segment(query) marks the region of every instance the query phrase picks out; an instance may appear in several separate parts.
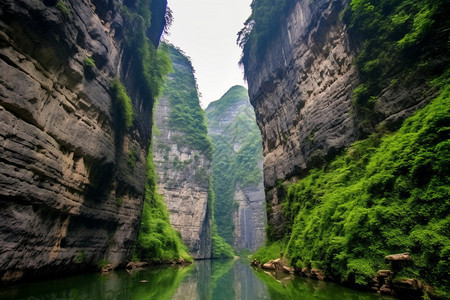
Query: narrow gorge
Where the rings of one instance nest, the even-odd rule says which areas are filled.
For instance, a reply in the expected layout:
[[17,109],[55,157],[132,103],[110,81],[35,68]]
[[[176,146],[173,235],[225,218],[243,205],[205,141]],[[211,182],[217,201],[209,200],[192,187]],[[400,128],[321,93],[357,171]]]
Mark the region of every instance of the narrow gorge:
[[[249,17],[236,37],[242,52],[239,64],[246,82],[227,85],[216,99],[206,99],[198,83],[197,60],[170,39],[170,26],[178,17],[170,7],[180,2],[163,0],[1,0],[0,13],[0,299],[148,299],[282,299],[316,298],[327,299],[450,299],[450,133],[450,7],[446,0],[251,0]],[[197,26],[193,11],[204,5],[204,18],[226,11],[208,11],[207,4],[192,3],[189,22]],[[208,43],[223,46],[222,30],[215,30]],[[218,67],[213,71],[216,82],[226,82],[227,72]],[[188,28],[198,36],[207,36],[214,24],[209,28]],[[226,54],[213,52],[216,65]],[[210,0],[221,7],[232,4]],[[211,49],[205,44],[193,48]]]
[[220,99],[209,104],[206,111],[209,135],[215,148],[212,161],[212,174],[213,180],[212,185],[215,196],[214,212],[220,235],[238,251],[247,249],[253,252],[265,244],[265,227],[266,223],[262,169],[261,137],[257,127],[253,109],[250,104],[247,90],[241,86],[233,86]]

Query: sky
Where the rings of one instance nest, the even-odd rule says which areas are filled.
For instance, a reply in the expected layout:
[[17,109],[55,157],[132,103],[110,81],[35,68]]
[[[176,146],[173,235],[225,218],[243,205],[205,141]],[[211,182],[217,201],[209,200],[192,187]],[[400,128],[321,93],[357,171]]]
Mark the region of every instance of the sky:
[[169,35],[165,37],[167,41],[183,50],[191,59],[194,68],[198,86],[201,95],[200,104],[205,109],[210,102],[217,100],[230,88],[234,85],[240,85],[247,86],[243,78],[243,70],[238,64],[242,51],[236,44],[237,34],[243,27],[243,23],[251,14],[250,6],[251,0],[168,0],[168,6],[172,9],[174,18]]

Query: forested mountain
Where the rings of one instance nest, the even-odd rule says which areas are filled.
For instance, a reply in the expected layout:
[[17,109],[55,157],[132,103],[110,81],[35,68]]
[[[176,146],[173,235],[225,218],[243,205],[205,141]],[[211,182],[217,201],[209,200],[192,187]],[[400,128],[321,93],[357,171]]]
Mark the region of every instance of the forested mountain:
[[243,86],[233,86],[219,100],[210,103],[206,111],[206,115],[208,122],[208,131],[215,149],[212,161],[211,175],[213,180],[212,187],[215,194],[214,212],[219,234],[237,250],[247,249],[253,251],[263,245],[265,240],[265,215],[264,192],[262,182],[262,154],[261,137],[255,119],[253,109],[250,104],[247,91]]

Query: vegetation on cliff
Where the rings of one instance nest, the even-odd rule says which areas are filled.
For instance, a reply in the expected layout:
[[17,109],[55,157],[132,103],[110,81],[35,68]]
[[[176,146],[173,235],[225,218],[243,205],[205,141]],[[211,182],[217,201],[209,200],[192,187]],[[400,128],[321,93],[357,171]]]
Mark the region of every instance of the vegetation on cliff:
[[[385,255],[407,251],[411,253],[413,263],[400,271],[396,276],[420,279],[436,288],[436,295],[450,297],[449,282],[446,273],[449,268],[449,175],[448,166],[450,162],[449,135],[449,52],[448,33],[450,26],[447,1],[385,0],[376,1],[352,0],[341,16],[349,31],[351,44],[357,52],[355,63],[359,72],[360,84],[353,92],[355,113],[358,124],[367,138],[354,144],[339,156],[321,168],[312,170],[296,184],[285,184],[283,208],[288,230],[280,241],[273,238],[274,229],[269,227],[268,234],[271,244],[254,255],[262,259],[286,255],[297,268],[310,267],[322,269],[330,276],[349,283],[368,284],[379,269],[389,268],[384,261]],[[395,128],[388,128],[379,122],[384,116],[378,115],[375,103],[388,86],[394,94],[417,86],[421,88],[419,97],[433,99],[429,105]],[[261,45],[270,34],[262,28],[283,17],[289,6],[280,0],[280,8],[270,8],[264,0],[252,2],[253,13],[247,27],[241,33],[240,42],[244,47],[242,61],[245,65],[251,55],[263,55],[266,49],[258,50],[254,45]],[[280,182],[278,196],[283,194]]]
[[438,77],[445,71],[450,62],[449,56],[450,48],[448,41],[449,20],[450,8],[446,0],[427,0],[423,1],[411,0],[383,0],[374,2],[367,0],[352,0],[350,4],[342,13],[343,20],[348,26],[351,37],[357,42],[359,50],[355,63],[358,68],[360,77],[360,84],[354,91],[354,99],[357,109],[363,114],[365,121],[371,123],[371,128],[377,121],[377,115],[373,113],[373,107],[381,91],[388,85],[397,86],[409,86]]
[[219,235],[218,228],[215,219],[214,211],[215,201],[215,194],[211,187],[211,182],[210,187],[208,195],[208,203],[212,217],[211,224],[212,222],[211,235],[211,258],[231,258],[235,256],[234,250],[226,240],[223,237]]
[[[240,102],[246,102],[249,104],[242,108],[232,122],[222,129],[222,134],[210,134],[215,150],[212,161],[211,173],[212,175],[212,185],[215,195],[214,213],[219,235],[225,239],[229,244],[233,244],[234,223],[232,217],[233,212],[237,209],[237,202],[233,199],[237,183],[242,187],[246,187],[259,184],[262,179],[262,172],[258,165],[262,160],[261,136],[255,120],[254,113],[249,103],[247,90],[241,86],[234,86],[218,100],[210,104],[206,111],[209,128],[220,126],[220,120],[226,116],[229,109]],[[238,148],[234,149],[237,144]]]
[[172,139],[176,139],[180,146],[185,145],[189,145],[192,149],[201,151],[209,157],[212,155],[212,145],[207,133],[207,127],[205,119],[205,115],[199,104],[199,98],[194,74],[194,70],[188,57],[180,50],[170,45],[169,49],[171,58],[173,65],[177,65],[177,72],[170,74],[170,78],[164,88],[164,95],[168,97],[171,109],[169,119],[169,127],[184,134],[175,136]]
[[120,117],[121,121],[126,128],[128,128],[132,125],[133,119],[133,109],[132,102],[126,91],[125,86],[121,83],[119,78],[115,77],[110,83],[110,87],[112,91],[114,98],[119,109],[118,110],[121,116]]
[[170,224],[169,215],[162,196],[158,194],[156,187],[156,177],[153,160],[153,156],[150,149],[147,159],[147,178],[145,189],[145,197],[140,232],[136,249],[135,255],[137,259],[158,262],[167,262],[176,260],[182,258],[186,261],[191,261],[192,259],[189,255],[186,248],[181,239],[180,235]]
[[171,64],[168,55],[168,49],[164,45],[157,50],[146,34],[151,25],[151,0],[140,0],[129,6],[122,5],[122,14],[124,17],[124,28],[125,48],[139,73],[136,77],[139,84],[144,90],[144,95],[146,95],[148,103],[153,107],[153,103],[161,94],[164,86],[166,75],[171,71]]
[[238,37],[237,44],[243,49],[243,53],[240,64],[246,65],[250,55],[252,54],[262,59],[268,46],[280,29],[280,25],[289,8],[293,1],[283,0],[254,0],[251,4],[252,13],[251,14],[244,24],[244,28],[238,33]]
[[[151,0],[136,1],[130,6],[122,5],[122,12],[126,26],[124,34],[127,51],[130,55],[138,72],[137,76],[139,83],[148,99],[146,105],[150,104],[151,112],[157,98],[161,95],[166,79],[166,75],[172,70],[168,46],[164,44],[157,50],[145,33],[151,25]],[[188,253],[186,248],[182,241],[179,233],[170,225],[169,214],[162,198],[158,193],[156,187],[156,177],[153,160],[152,149],[150,145],[146,162],[147,171],[145,187],[145,194],[140,232],[134,253],[135,259],[145,260],[155,262],[169,262],[181,258],[188,261],[192,260]],[[115,92],[116,97],[123,108],[126,127],[130,127],[132,119],[132,105],[120,80],[116,79],[111,82],[111,87]]]
[[[290,231],[287,247],[281,250],[296,268],[309,267],[322,269],[329,275],[343,281],[367,284],[378,270],[388,268],[383,259],[386,255],[408,251],[412,254],[413,264],[403,269],[398,276],[420,279],[434,286],[438,295],[450,296],[448,275],[450,240],[448,234],[450,223],[449,215],[450,175],[448,167],[450,160],[449,126],[450,122],[450,87],[448,83],[439,96],[426,107],[405,121],[400,130],[394,133],[374,134],[367,139],[355,143],[346,152],[324,168],[312,170],[309,175],[287,189],[287,196],[283,204]],[[260,256],[274,257],[284,245],[277,242],[275,248],[262,250]]]

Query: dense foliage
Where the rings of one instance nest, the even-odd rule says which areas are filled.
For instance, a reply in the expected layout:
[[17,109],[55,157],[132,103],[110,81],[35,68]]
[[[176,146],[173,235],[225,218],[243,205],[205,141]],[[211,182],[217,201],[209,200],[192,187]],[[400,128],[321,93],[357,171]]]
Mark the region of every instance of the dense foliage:
[[169,127],[184,134],[178,137],[178,143],[181,145],[190,145],[194,150],[198,150],[210,157],[212,154],[212,147],[211,142],[207,134],[207,129],[204,112],[199,105],[199,100],[194,73],[190,60],[179,50],[170,45],[170,58],[176,71],[170,74],[164,89],[164,96],[168,97],[170,105]]
[[345,154],[338,157],[325,168],[312,170],[307,177],[289,187],[287,198],[283,205],[292,232],[285,252],[293,265],[299,268],[307,266],[323,269],[326,273],[342,280],[364,284],[380,269],[385,269],[384,259],[386,255],[408,251],[412,254],[414,264],[404,269],[399,276],[418,278],[433,285],[441,295],[450,296],[448,275],[450,247],[450,196],[450,140],[450,86],[448,83],[440,95],[426,107],[405,121],[400,130],[392,134],[375,134],[352,145]]
[[113,97],[116,102],[116,104],[120,113],[120,118],[125,127],[128,128],[132,125],[133,119],[133,107],[132,102],[126,91],[125,86],[121,83],[120,79],[116,77],[110,83],[110,87],[113,94]]
[[[238,208],[237,204],[234,200],[234,195],[237,183],[242,188],[248,187],[254,185],[258,185],[262,179],[262,172],[258,165],[262,160],[262,153],[261,138],[259,130],[256,124],[254,113],[249,102],[247,90],[241,86],[235,86],[230,89],[221,99],[211,103],[206,112],[209,127],[211,128],[220,126],[221,118],[230,114],[230,110],[235,105],[239,105],[245,103],[235,117],[233,121],[222,129],[222,134],[210,134],[215,150],[212,161],[211,173],[212,177],[212,186],[216,197],[214,207],[214,213],[219,235],[225,239],[229,244],[233,244],[234,223],[232,217],[233,212]],[[237,144],[238,148],[234,149]]]
[[274,241],[276,242],[269,243],[263,247],[259,249],[253,254],[252,255],[252,259],[256,259],[257,261],[262,262],[264,263],[284,256],[284,251],[286,247],[286,242],[282,241]]
[[133,2],[132,7],[122,6],[122,14],[124,17],[124,33],[126,52],[129,53],[134,66],[139,73],[136,77],[139,81],[139,86],[143,88],[143,93],[147,98],[145,103],[153,105],[154,101],[161,95],[165,81],[166,75],[170,72],[171,68],[170,60],[167,53],[168,49],[163,45],[158,51],[145,34],[150,27],[151,23],[151,13],[150,6],[151,0],[138,0]]
[[377,122],[377,116],[373,114],[373,106],[380,92],[387,86],[410,86],[441,75],[446,69],[450,62],[449,56],[450,48],[448,41],[448,32],[450,28],[450,7],[445,0],[353,0],[342,14],[344,22],[348,24],[350,35],[361,46],[356,61],[360,76],[361,84],[354,91],[354,100],[357,108],[363,113],[366,120],[372,123]]
[[208,205],[212,216],[211,221],[212,226],[211,231],[211,258],[233,258],[235,255],[233,248],[226,242],[224,238],[219,235],[214,213],[215,199],[215,195],[210,183],[210,186],[208,196]]
[[175,231],[170,224],[169,215],[162,196],[157,193],[156,188],[156,177],[151,150],[149,150],[147,161],[147,179],[145,189],[145,198],[140,232],[136,249],[136,255],[138,259],[143,260],[165,262],[182,258],[190,262],[193,259],[188,255],[187,250],[182,241],[179,232]]
[[[161,45],[158,51],[145,34],[151,25],[151,0],[139,0],[131,2],[124,2],[130,6],[122,5],[122,13],[124,20],[124,33],[126,52],[130,54],[130,60],[138,73],[135,77],[141,81],[137,84],[143,89],[143,93],[147,98],[144,104],[151,109],[148,113],[152,113],[153,106],[156,100],[161,94],[165,81],[165,76],[172,70],[167,45]],[[179,233],[172,228],[169,221],[169,214],[162,198],[156,191],[156,177],[154,168],[152,151],[150,146],[146,163],[147,171],[145,189],[145,197],[140,231],[137,244],[135,248],[135,258],[143,260],[165,262],[182,258],[186,260],[192,260],[183,244]],[[131,125],[132,117],[132,106],[131,101],[127,95],[124,87],[118,79],[113,79],[111,86],[120,102],[124,104],[125,119],[127,128]]]
[[233,248],[226,242],[224,238],[222,238],[218,233],[217,226],[214,222],[213,225],[211,235],[211,257],[214,258],[233,258],[235,255]]
[[[450,7],[446,0],[352,0],[341,16],[349,31],[351,43],[357,53],[355,63],[359,72],[360,84],[353,92],[354,105],[361,127],[369,137],[353,145],[343,154],[322,168],[313,170],[296,184],[288,185],[283,207],[287,220],[286,247],[281,240],[266,247],[254,255],[262,260],[275,258],[280,247],[284,247],[282,251],[296,267],[313,267],[322,269],[329,275],[347,282],[367,284],[378,269],[389,268],[384,262],[385,255],[407,251],[412,254],[414,264],[403,269],[397,276],[420,279],[434,286],[440,296],[450,297],[448,276],[450,248],[449,233],[450,229],[449,170],[450,161],[449,126],[450,89],[448,79],[449,53]],[[420,97],[432,95],[436,97],[429,105],[407,120],[397,132],[393,133],[379,125],[376,134],[369,134],[381,119],[374,108],[379,96],[386,87],[409,89],[416,86],[423,87]],[[273,37],[278,27],[268,25],[283,17],[290,7],[285,1],[276,1],[280,8],[270,8],[267,0],[252,2],[252,15],[240,35],[240,43],[243,48],[242,63],[246,64],[251,53],[261,60],[265,50],[257,48]]]

